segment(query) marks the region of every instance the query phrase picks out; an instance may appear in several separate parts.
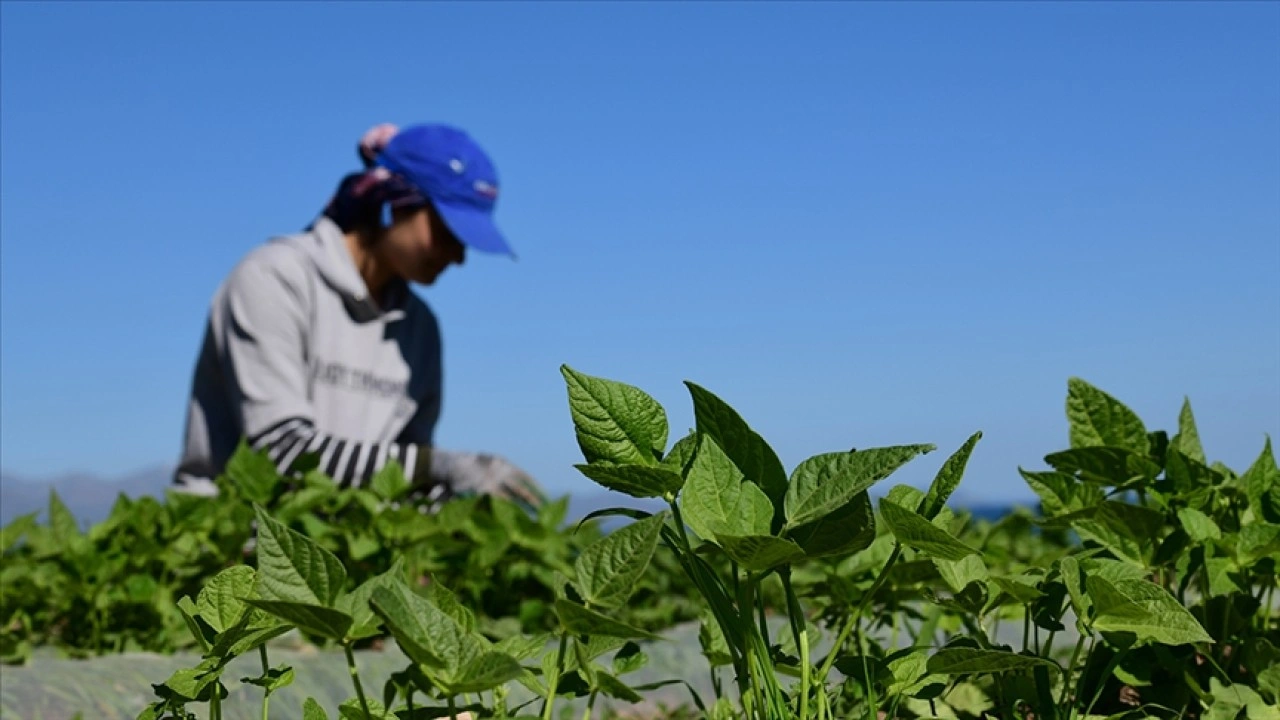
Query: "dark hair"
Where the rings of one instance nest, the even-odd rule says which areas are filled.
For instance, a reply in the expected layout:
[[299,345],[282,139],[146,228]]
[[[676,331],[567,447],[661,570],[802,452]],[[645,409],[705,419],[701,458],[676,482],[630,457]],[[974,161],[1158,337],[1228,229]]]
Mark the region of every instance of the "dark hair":
[[427,198],[405,179],[382,168],[376,167],[365,171],[349,174],[342,178],[336,191],[324,210],[323,215],[329,218],[346,233],[358,229],[375,229],[383,226],[383,207],[389,205],[392,210],[419,207],[430,204]]

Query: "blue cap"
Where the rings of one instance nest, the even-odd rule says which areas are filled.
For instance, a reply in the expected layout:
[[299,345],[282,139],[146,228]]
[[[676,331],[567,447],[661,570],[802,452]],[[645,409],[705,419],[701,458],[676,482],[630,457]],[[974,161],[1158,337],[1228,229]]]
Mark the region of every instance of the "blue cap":
[[376,163],[390,171],[403,176],[429,198],[447,226],[462,243],[479,251],[515,255],[497,227],[493,218],[498,192],[498,180],[495,167],[489,157],[467,133],[455,127],[437,124],[421,124],[404,128],[395,134],[378,155]]

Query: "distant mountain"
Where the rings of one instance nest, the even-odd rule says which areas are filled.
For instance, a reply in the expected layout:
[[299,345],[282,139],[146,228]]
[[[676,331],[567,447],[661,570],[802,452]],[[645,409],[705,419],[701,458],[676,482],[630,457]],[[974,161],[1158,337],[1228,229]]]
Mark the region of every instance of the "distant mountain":
[[7,524],[15,517],[32,512],[40,512],[39,519],[44,522],[51,489],[55,490],[72,513],[84,524],[91,524],[105,519],[119,494],[134,498],[146,495],[161,497],[171,481],[172,467],[156,466],[115,478],[106,478],[86,473],[74,473],[48,478],[28,478],[5,472],[0,474],[0,523]]

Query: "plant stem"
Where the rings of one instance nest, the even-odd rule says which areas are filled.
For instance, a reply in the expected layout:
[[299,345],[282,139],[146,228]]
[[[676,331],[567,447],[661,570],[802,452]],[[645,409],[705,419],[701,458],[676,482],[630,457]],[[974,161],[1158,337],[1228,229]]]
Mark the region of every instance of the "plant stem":
[[557,688],[564,662],[564,658],[566,653],[568,636],[565,634],[561,634],[555,667],[555,672],[548,685],[548,694],[544,704],[542,716],[544,720],[551,720]]
[[[1086,634],[1081,634],[1076,645],[1065,676],[1062,690],[1059,701],[1060,706],[1066,703],[1069,691],[1072,689],[1077,662],[1082,651],[1085,643],[1088,638]],[[1070,715],[1074,717],[1074,710]]]
[[874,687],[870,679],[866,650],[863,645],[863,638],[859,612],[855,620],[855,644],[860,657],[863,671],[863,679],[866,689],[870,720],[876,720],[878,716],[878,702]]
[[590,695],[588,703],[583,715],[582,720],[590,720],[598,694],[595,690]]
[[1097,689],[1092,699],[1086,709],[1084,715],[1088,716],[1096,703],[1102,694],[1107,680],[1112,674],[1128,651],[1128,647],[1124,649],[1116,652],[1101,674]]
[[362,711],[368,720],[372,720],[368,705],[359,676],[351,644],[344,642],[343,646],[348,664],[349,672],[361,706]]
[[1264,607],[1264,632],[1269,630],[1269,622],[1266,618],[1274,617],[1274,595],[1277,584],[1277,578],[1273,574],[1266,593],[1266,604]]
[[[744,644],[745,660],[750,678],[750,687],[757,709],[763,720],[767,720],[767,714],[762,693],[762,676],[756,664],[758,659],[759,649],[750,634],[754,634],[753,608],[754,604],[751,591],[753,589],[749,572],[746,582],[738,583],[739,587],[738,604],[740,626],[749,634]],[[736,582],[737,573],[735,564],[734,573]]]
[[885,565],[882,569],[871,587],[861,600],[854,614],[847,618],[834,644],[820,668],[818,676],[820,682],[825,682],[833,666],[839,652],[853,630],[855,625],[871,599],[884,583],[887,578],[888,572],[901,554],[902,547],[900,543],[895,543],[894,549]]
[[457,720],[457,713],[454,696],[451,693],[446,699],[450,720]]
[[808,720],[809,714],[810,672],[811,672],[810,651],[807,630],[801,636],[800,645],[802,672],[800,707],[801,720]]
[[[664,537],[671,546],[677,560],[707,602],[726,639],[735,672],[735,678],[739,688],[740,697],[746,698],[748,694],[748,668],[744,659],[745,643],[741,636],[741,629],[732,611],[732,600],[720,579],[707,569],[704,562],[692,550],[679,507],[673,494],[668,493],[666,499],[673,513],[673,522],[676,527],[676,543]],[[733,599],[738,595],[735,563],[734,581],[735,585]]]
[[221,720],[222,716],[221,708],[220,685],[220,680],[215,679],[210,702],[210,720]]
[[808,707],[808,700],[810,684],[810,676],[809,645],[806,631],[801,629],[802,623],[807,623],[791,582],[791,570],[789,566],[784,566],[780,572],[780,578],[782,582],[788,606],[788,613],[793,634],[801,656],[801,683],[800,706],[800,720],[808,720],[809,716]]
[[1030,606],[1024,606],[1024,621],[1023,644],[1023,651],[1024,653],[1028,651],[1031,634],[1031,611]]
[[[264,678],[269,674],[269,666],[266,647],[264,643],[263,645],[259,645],[260,656]],[[269,720],[269,715],[268,711],[269,699],[271,693],[270,689],[264,687],[264,693],[262,705],[262,720]]]

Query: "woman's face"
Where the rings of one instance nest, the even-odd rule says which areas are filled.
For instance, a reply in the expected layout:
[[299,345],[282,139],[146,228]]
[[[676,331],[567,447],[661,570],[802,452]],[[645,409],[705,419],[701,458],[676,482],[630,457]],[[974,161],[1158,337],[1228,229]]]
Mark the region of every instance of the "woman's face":
[[396,211],[393,215],[393,224],[383,231],[383,238],[373,246],[382,262],[397,275],[408,281],[426,285],[434,283],[438,276],[451,264],[463,264],[465,257],[465,246],[456,238],[436,212],[430,206]]

